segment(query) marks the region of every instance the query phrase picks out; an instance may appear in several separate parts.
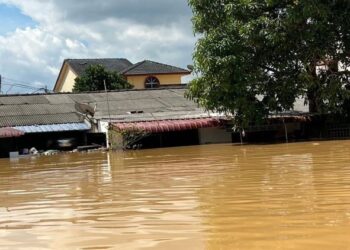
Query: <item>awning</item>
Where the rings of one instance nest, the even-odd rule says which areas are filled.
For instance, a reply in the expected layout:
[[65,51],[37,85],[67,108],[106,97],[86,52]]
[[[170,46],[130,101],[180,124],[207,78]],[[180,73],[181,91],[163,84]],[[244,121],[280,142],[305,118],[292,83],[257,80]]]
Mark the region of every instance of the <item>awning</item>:
[[22,132],[29,133],[41,133],[56,132],[75,131],[83,131],[91,129],[91,126],[85,123],[66,123],[64,124],[59,124],[43,125],[39,125],[23,126],[13,127],[17,130],[24,131]]
[[212,127],[217,127],[221,125],[221,121],[213,118],[201,118],[197,119],[191,119],[171,120],[151,121],[137,122],[133,122],[123,123],[125,122],[117,123],[112,123],[113,128],[119,131],[143,131],[153,133],[160,133],[165,132],[180,131]]
[[9,127],[5,127],[7,128],[0,128],[0,138],[4,138],[19,137],[24,135],[25,133],[23,131],[17,130],[13,128]]

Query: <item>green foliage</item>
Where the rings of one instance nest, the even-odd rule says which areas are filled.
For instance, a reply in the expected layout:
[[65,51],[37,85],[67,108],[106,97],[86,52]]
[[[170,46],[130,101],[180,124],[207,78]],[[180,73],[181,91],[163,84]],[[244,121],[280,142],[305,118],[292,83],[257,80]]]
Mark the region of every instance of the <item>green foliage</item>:
[[93,65],[88,67],[85,71],[82,76],[75,79],[75,84],[73,90],[75,92],[94,91],[105,90],[104,84],[104,80],[106,82],[106,86],[108,90],[130,89],[134,87],[126,81],[123,77],[116,72],[111,72],[106,70],[103,66],[99,65]]
[[138,147],[137,143],[144,138],[150,135],[150,133],[140,129],[135,128],[131,128],[127,130],[118,130],[120,129],[114,127],[110,127],[109,130],[109,135],[111,147],[113,149],[125,149],[123,150],[134,148],[138,148]]
[[[311,112],[323,113],[336,112],[348,115],[348,111],[345,107],[349,106],[349,73],[347,69],[350,65],[350,2],[345,0],[188,0],[194,15],[193,19],[194,31],[199,37],[194,54],[194,65],[198,78],[191,82],[187,96],[197,101],[209,110],[231,113],[237,126],[245,126],[250,122],[258,122],[270,113],[291,110],[297,97],[305,97],[310,107]],[[326,68],[321,72],[318,67],[322,63],[326,64]],[[337,65],[341,63],[344,67],[338,71]]]

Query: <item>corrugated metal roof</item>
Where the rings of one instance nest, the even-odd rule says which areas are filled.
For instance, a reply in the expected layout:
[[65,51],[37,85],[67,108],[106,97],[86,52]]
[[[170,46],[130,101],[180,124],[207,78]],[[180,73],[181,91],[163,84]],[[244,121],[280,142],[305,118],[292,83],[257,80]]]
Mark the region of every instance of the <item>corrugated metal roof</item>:
[[0,102],[1,105],[11,105],[30,104],[48,104],[49,102],[46,98],[46,96],[42,96],[36,95],[31,96],[27,95],[28,96],[16,96],[15,98],[12,96],[7,96],[1,97]]
[[[161,120],[178,119],[189,119],[202,118],[206,118],[213,117],[222,118],[222,116],[217,114],[210,115],[207,113],[203,113],[197,112],[199,113],[191,112],[192,113],[186,112],[164,112],[162,113],[148,113],[144,114],[128,115],[123,115],[111,116],[112,121],[117,122],[132,122],[153,121]],[[103,120],[109,120],[109,117],[107,113],[106,114],[103,118]]]
[[142,122],[112,123],[113,128],[119,131],[143,131],[153,133],[159,133],[175,131],[180,131],[196,129],[200,128],[215,127],[222,126],[221,121],[213,118],[200,118],[198,119],[191,119],[171,120],[149,121]]
[[12,116],[0,117],[0,127],[16,126],[35,125],[57,124],[62,123],[78,123],[83,121],[82,117],[75,113],[67,113],[65,114],[57,114],[35,115],[20,115]]
[[25,134],[24,132],[13,128],[7,127],[5,128],[0,128],[0,138],[4,138],[19,137],[24,135]]
[[58,94],[56,95],[47,95],[46,98],[51,105],[66,104],[74,104],[75,102],[69,95],[63,94]]
[[27,95],[0,96],[0,127],[14,126],[41,125],[65,123],[78,123],[83,121],[83,117],[77,113],[76,107],[76,103],[86,104],[96,109],[94,119],[101,119],[111,117],[115,119],[121,119],[124,121],[132,121],[141,119],[127,113],[134,111],[143,111],[142,117],[147,117],[147,121],[153,117],[168,117],[171,119],[181,119],[184,115],[178,116],[177,111],[186,114],[186,118],[197,117],[203,114],[208,114],[203,109],[199,108],[197,104],[185,98],[184,96],[186,89],[182,88],[168,88],[164,89],[144,90],[113,91],[108,93],[109,105],[109,110],[107,103],[106,93],[101,92],[95,93],[71,93]]
[[76,112],[74,105],[68,104],[53,105],[47,104],[30,104],[26,105],[23,104],[19,105],[1,105],[0,108],[0,117],[7,116],[29,115],[41,115],[60,114],[71,113]]
[[25,133],[41,133],[54,132],[73,131],[83,131],[88,130],[92,127],[91,126],[85,123],[68,123],[64,124],[60,124],[42,125],[24,126],[20,126],[12,127],[15,129],[21,131]]

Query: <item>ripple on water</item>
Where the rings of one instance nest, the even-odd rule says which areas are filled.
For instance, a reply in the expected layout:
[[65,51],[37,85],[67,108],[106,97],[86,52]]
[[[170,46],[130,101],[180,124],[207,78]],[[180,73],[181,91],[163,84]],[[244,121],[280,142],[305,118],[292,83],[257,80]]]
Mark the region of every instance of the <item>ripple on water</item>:
[[81,154],[24,159],[14,162],[0,159],[0,245],[5,249],[19,249],[23,248],[44,249],[191,249],[347,249],[350,243],[347,235],[350,229],[350,142],[346,141],[328,142],[241,146],[227,145],[212,145],[130,152]]

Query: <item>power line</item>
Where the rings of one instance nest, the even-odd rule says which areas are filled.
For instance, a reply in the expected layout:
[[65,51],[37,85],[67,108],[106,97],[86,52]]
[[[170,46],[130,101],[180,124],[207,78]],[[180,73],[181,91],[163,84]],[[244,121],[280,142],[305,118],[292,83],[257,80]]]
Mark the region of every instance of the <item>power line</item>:
[[31,92],[32,90],[33,92],[34,88],[30,88],[22,86],[11,84],[3,84],[8,86],[9,86],[9,87],[5,93],[6,95],[9,94],[9,93],[14,87],[26,89],[28,90],[29,88]]
[[[33,94],[38,92],[41,91],[48,93],[49,91],[46,85],[39,83],[42,87],[38,86],[38,84],[26,82],[25,81],[17,80],[5,77],[2,77],[0,74],[0,94],[1,92],[1,85],[5,85],[10,87],[8,89],[6,92],[7,95],[13,88],[14,87],[21,88],[29,90],[31,90]],[[36,86],[38,87],[33,87]]]
[[38,92],[41,91],[45,91],[43,92],[48,93],[48,91],[46,87],[44,88],[37,88],[23,85],[19,84],[15,84],[3,83],[3,85],[8,86],[9,86],[8,90],[4,93],[7,94],[15,87],[29,90],[33,93],[33,94]]
[[[18,80],[6,77],[3,77],[3,79],[9,81],[22,84],[27,85],[37,85],[36,83],[26,82],[27,81]],[[45,85],[46,84],[39,83],[43,88]]]
[[5,94],[7,95],[12,89],[14,86],[10,86],[8,90],[7,90]]
[[4,82],[1,84],[4,85],[9,86],[22,88],[36,90],[40,88],[38,88],[26,85],[18,84],[14,83],[10,83]]
[[38,93],[40,91],[44,91],[44,93],[49,93],[48,89],[46,88],[48,87],[43,87],[45,88],[40,88],[36,90],[33,92],[31,93],[33,94]]

